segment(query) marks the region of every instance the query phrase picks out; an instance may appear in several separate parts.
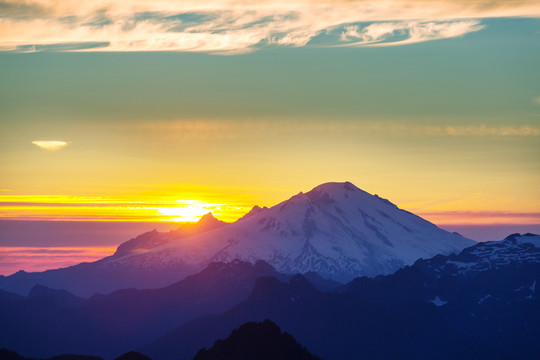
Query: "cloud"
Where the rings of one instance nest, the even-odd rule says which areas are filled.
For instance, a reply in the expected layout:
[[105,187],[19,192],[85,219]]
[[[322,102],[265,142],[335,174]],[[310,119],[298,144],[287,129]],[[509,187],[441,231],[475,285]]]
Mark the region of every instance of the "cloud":
[[474,136],[489,136],[494,137],[515,136],[519,137],[536,136],[540,136],[540,128],[528,125],[516,126],[492,126],[484,124],[476,125],[443,125],[439,126],[427,125],[406,125],[394,123],[374,123],[365,125],[364,132],[373,135],[400,136],[422,136],[441,137],[446,136],[451,137]]
[[530,125],[517,126],[513,125],[495,126],[483,124],[475,125],[433,125],[407,124],[391,122],[375,122],[349,121],[331,122],[314,120],[308,121],[289,121],[285,123],[273,121],[208,121],[200,120],[196,121],[178,121],[143,123],[136,126],[147,134],[155,134],[160,141],[165,137],[168,139],[205,141],[226,140],[236,140],[242,137],[244,133],[249,133],[253,136],[262,136],[267,137],[273,134],[291,133],[322,132],[327,133],[336,132],[359,133],[372,136],[423,136],[434,137],[489,136],[493,137],[510,136],[524,137],[533,136],[540,136],[540,128]]
[[42,140],[35,140],[37,141],[32,141],[32,143],[42,149],[50,151],[54,151],[59,150],[70,144],[70,142],[62,141],[54,141],[46,140],[48,141]]
[[540,105],[540,97],[538,97],[534,99],[533,102],[539,105]]
[[0,50],[24,52],[41,51],[191,51],[227,54],[248,52],[264,46],[283,46],[298,47],[305,46],[315,39],[319,45],[400,45],[459,36],[482,29],[479,19],[490,17],[540,16],[540,6],[537,1],[521,0],[510,1],[496,0],[442,0],[436,1],[414,0],[301,0],[292,2],[283,0],[214,0],[204,1],[186,0],[182,1],[164,0],[147,1],[139,0],[99,0],[82,2],[77,0],[0,0]]
[[439,225],[446,224],[464,224],[476,225],[489,224],[538,224],[540,220],[540,213],[536,212],[518,212],[496,211],[434,211],[430,212],[420,211],[415,214],[434,222]]
[[494,126],[481,125],[477,126],[449,126],[442,128],[430,128],[428,130],[438,134],[450,136],[540,136],[540,129],[530,126],[523,126],[519,127],[511,126],[500,126],[496,127]]
[[428,216],[435,215],[458,216],[465,217],[486,218],[499,217],[522,218],[531,218],[540,219],[540,212],[519,212],[497,211],[440,211],[438,212],[422,212],[422,214]]
[[65,267],[77,264],[83,262],[91,262],[113,254],[115,250],[114,248],[82,247],[53,247],[49,248],[43,247],[0,247],[0,274],[9,275],[21,270],[32,272],[37,271],[42,271],[53,268]]
[[376,23],[366,26],[361,29],[358,25],[346,27],[341,36],[341,40],[345,42],[347,46],[385,46],[402,45],[434,40],[459,37],[472,32],[479,31],[485,27],[476,20],[469,20],[465,21],[437,22],[410,22]]

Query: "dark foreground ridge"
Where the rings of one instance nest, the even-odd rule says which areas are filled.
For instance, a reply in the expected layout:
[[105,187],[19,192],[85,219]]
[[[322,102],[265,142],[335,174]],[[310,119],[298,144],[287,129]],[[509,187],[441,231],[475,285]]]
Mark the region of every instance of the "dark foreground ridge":
[[[49,358],[43,360],[103,360],[101,357],[84,355],[80,355],[64,354],[65,355],[60,355]],[[37,359],[25,357],[17,353],[17,352],[2,348],[0,351],[0,360],[35,360]],[[42,360],[44,359],[39,359]]]
[[217,340],[209,350],[203,349],[198,352],[193,360],[249,360],[253,359],[264,360],[319,360],[319,358],[313,355],[304,347],[295,340],[292,336],[287,333],[282,333],[279,327],[268,319],[261,322],[249,322],[232,331],[231,335],[227,338],[223,340]]
[[[43,360],[103,360],[103,358],[95,356],[83,355],[64,354],[49,358]],[[0,351],[0,360],[37,360],[37,359],[25,357],[21,355],[14,351],[2,348]],[[134,351],[132,351],[119,356],[114,360],[152,360],[152,359],[144,355]]]
[[[265,320],[262,322],[248,322],[233,330],[231,334],[225,339],[217,340],[213,346],[208,350],[203,348],[198,352],[193,360],[250,360],[254,359],[261,360],[321,360],[313,355],[304,347],[300,344],[289,334],[281,331],[277,325],[269,320]],[[24,357],[16,352],[6,349],[0,349],[0,360],[36,360],[38,359]],[[103,360],[101,357],[82,355],[58,355],[45,360]],[[151,358],[138,352],[130,351],[116,358],[115,360],[152,360]]]

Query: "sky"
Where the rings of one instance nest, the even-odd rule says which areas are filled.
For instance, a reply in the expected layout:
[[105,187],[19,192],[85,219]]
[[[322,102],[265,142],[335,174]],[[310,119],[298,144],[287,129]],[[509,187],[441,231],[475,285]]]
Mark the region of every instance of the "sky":
[[[535,1],[310,0],[290,2],[279,0],[241,1],[98,1],[0,0],[0,220],[153,222],[192,221],[210,211],[223,221],[234,221],[256,204],[268,207],[327,181],[350,181],[365,191],[376,194],[443,227],[481,230],[494,236],[510,229],[540,229],[540,5]],[[0,222],[0,233],[7,234],[5,222]]]

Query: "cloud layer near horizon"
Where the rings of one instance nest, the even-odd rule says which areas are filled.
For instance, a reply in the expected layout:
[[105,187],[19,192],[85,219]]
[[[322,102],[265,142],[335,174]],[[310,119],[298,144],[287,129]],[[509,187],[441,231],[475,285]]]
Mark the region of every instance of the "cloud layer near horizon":
[[44,0],[0,0],[0,50],[22,52],[29,51],[188,51],[222,53],[237,53],[248,52],[261,47],[276,46],[300,47],[312,42],[322,46],[379,46],[400,45],[461,36],[482,29],[479,19],[490,17],[534,17],[540,15],[539,2],[525,0],[509,1],[478,0],[474,1],[374,0],[331,1],[309,0],[290,2],[279,0],[247,1],[240,0],[182,1],[99,0],[88,2],[73,0],[58,1]]

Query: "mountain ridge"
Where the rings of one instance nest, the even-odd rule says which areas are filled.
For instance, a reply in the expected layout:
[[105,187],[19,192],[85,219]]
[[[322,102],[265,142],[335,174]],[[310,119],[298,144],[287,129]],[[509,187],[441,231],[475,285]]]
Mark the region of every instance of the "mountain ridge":
[[191,319],[211,313],[220,313],[232,307],[249,296],[257,279],[266,276],[272,276],[286,281],[285,277],[263,261],[259,261],[254,264],[237,260],[230,263],[212,263],[200,272],[161,289],[121,289],[107,295],[96,294],[88,299],[78,298],[65,290],[56,290],[37,285],[33,288],[28,296],[24,297],[0,291],[0,345],[24,353],[25,356],[44,357],[66,352],[98,355],[108,358],[133,349],[140,344],[162,335]]

